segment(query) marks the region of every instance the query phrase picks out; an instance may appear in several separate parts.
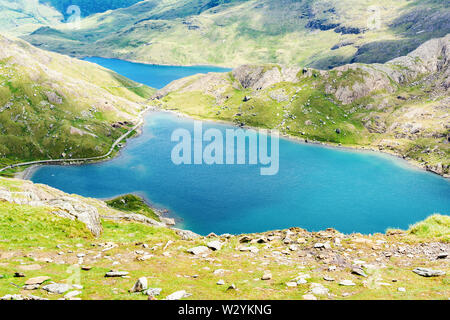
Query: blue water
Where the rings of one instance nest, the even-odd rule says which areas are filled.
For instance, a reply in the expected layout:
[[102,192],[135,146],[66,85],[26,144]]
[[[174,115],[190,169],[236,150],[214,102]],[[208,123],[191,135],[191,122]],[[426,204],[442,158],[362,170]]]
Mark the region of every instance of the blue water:
[[[348,151],[318,146],[301,144],[288,140],[280,139],[280,169],[277,176],[260,176],[260,166],[241,166],[237,165],[211,166],[204,165],[176,166],[171,162],[171,152],[176,143],[171,142],[171,133],[180,127],[193,131],[193,120],[181,118],[165,113],[148,113],[142,135],[130,141],[119,157],[105,163],[75,167],[46,166],[39,169],[32,178],[33,182],[44,183],[67,192],[91,197],[104,198],[135,192],[145,195],[154,205],[167,208],[178,218],[179,227],[190,229],[201,234],[216,233],[241,233],[256,232],[293,227],[301,227],[313,231],[333,227],[343,232],[358,232],[365,233],[384,232],[388,227],[404,228],[434,213],[450,214],[450,183],[441,177],[413,168],[396,158],[376,153]],[[219,128],[222,132],[230,126],[205,121],[204,128]]]
[[175,66],[168,66],[144,64],[130,62],[117,59],[112,59],[97,57],[89,57],[84,59],[86,61],[92,62],[114,71],[132,80],[149,86],[153,88],[160,89],[175,80],[197,74],[201,73],[218,72],[226,72],[231,70],[225,68],[206,66],[193,66],[189,67]]

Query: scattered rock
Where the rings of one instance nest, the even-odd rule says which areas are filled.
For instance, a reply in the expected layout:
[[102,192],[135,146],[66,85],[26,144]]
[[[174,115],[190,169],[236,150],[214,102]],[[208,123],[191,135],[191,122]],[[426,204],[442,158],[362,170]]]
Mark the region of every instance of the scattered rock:
[[399,287],[397,290],[400,292],[406,292],[406,289],[402,287]]
[[220,280],[215,284],[220,285],[225,285],[225,281],[221,279],[222,280]]
[[72,299],[77,296],[83,293],[80,291],[72,291],[68,293],[63,297],[68,300]]
[[311,283],[310,287],[311,289],[311,293],[315,295],[327,295],[329,291],[329,289],[325,288],[322,284],[316,283]]
[[169,226],[173,226],[177,224],[176,223],[175,219],[171,218],[160,218],[161,222]]
[[356,285],[353,281],[349,280],[341,280],[343,281],[339,282],[339,285],[344,286],[354,286]]
[[221,275],[225,273],[226,272],[228,271],[223,269],[222,269],[218,269],[214,271],[213,274],[216,275]]
[[212,241],[207,243],[208,248],[213,249],[211,250],[217,251],[221,250],[221,249],[224,244],[225,243],[223,243],[219,241]]
[[25,274],[24,273],[16,272],[15,271],[14,277],[25,277]]
[[268,281],[266,280],[271,280],[272,278],[272,274],[268,271],[267,270],[261,278],[261,280]]
[[153,255],[149,254],[145,254],[141,256],[136,258],[136,260],[141,261],[145,261],[152,258],[153,257],[154,257]]
[[0,298],[0,300],[49,300],[47,299],[36,296],[33,295],[23,296],[19,294],[14,294],[16,295],[6,295]]
[[363,269],[359,268],[353,268],[351,272],[353,274],[364,277],[367,277],[367,275],[364,271]]
[[419,268],[421,267],[414,269],[413,272],[421,276],[426,277],[433,277],[442,276],[446,274],[444,271],[438,270],[434,270],[426,268]]
[[286,285],[288,287],[297,287],[298,284],[295,282],[287,282]]
[[141,292],[148,289],[148,281],[146,277],[142,277],[138,279],[131,290],[129,291],[132,293]]
[[128,275],[130,273],[123,271],[114,271],[112,270],[108,272],[105,275],[105,277],[123,277]]
[[25,284],[26,285],[40,285],[46,281],[50,280],[51,278],[47,276],[41,276],[39,277],[31,278],[26,281]]
[[153,297],[158,296],[159,296],[162,291],[162,289],[160,288],[150,288],[144,291],[144,293],[145,295]]
[[250,247],[240,247],[239,251],[240,250],[242,252],[247,252],[258,253],[259,251],[259,249],[253,246],[248,246]]
[[41,284],[32,284],[28,285],[24,285],[23,287],[23,290],[35,290],[39,289],[40,285]]
[[193,232],[188,230],[184,230],[173,228],[173,230],[175,230],[177,234],[178,235],[180,236],[182,240],[184,240],[188,241],[196,239],[200,237],[201,236]]
[[231,284],[227,289],[227,291],[230,290],[236,290],[236,288],[235,284]]
[[302,298],[305,300],[317,300],[317,299],[314,295],[310,294],[305,294],[307,295],[303,295]]
[[168,296],[167,296],[165,300],[180,300],[184,298],[186,298],[190,296],[185,290],[181,290],[173,293]]
[[265,237],[260,237],[262,238],[259,238],[255,241],[260,244],[267,243],[269,240]]
[[[43,268],[38,264],[31,264],[29,265],[22,265],[18,267],[20,269],[26,271],[30,271],[39,270]],[[17,273],[20,274],[22,273]]]
[[328,242],[326,243],[316,243],[314,246],[314,248],[319,249],[330,249],[331,247],[329,243]]
[[243,236],[245,237],[240,238],[239,242],[242,243],[247,243],[251,242],[252,239],[250,237],[246,236]]
[[190,253],[196,255],[198,255],[206,253],[209,251],[208,247],[204,246],[199,246],[186,250]]
[[61,284],[53,283],[55,284],[50,284],[43,287],[42,289],[49,292],[50,293],[58,294],[62,294],[70,290],[71,287],[67,284]]

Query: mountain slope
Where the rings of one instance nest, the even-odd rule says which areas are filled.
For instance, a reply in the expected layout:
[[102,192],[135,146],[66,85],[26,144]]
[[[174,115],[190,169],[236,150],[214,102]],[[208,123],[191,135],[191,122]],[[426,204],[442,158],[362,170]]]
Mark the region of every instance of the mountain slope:
[[227,74],[216,74],[200,75],[176,81],[157,93],[155,103],[166,109],[177,110],[192,116],[230,121],[242,125],[277,129],[286,134],[308,140],[353,146],[363,146],[394,153],[442,175],[448,174],[450,166],[450,66],[450,34],[443,38],[430,40],[408,55],[393,60],[385,64],[355,64],[342,66],[329,71],[272,65],[244,65]]
[[23,38],[38,46],[47,46],[52,50],[77,56],[96,55],[126,59],[143,62],[166,64],[209,64],[235,67],[245,63],[277,63],[315,67],[323,69],[351,62],[383,62],[408,53],[430,38],[440,37],[450,32],[450,8],[447,2],[427,0],[406,1],[344,0],[280,0],[214,1],[198,0],[158,1],[151,0],[138,3],[134,6],[92,16],[83,20],[80,29],[74,30],[61,26],[53,29],[48,27],[40,29]]
[[[56,158],[72,158],[101,155],[106,153],[114,141],[136,121],[137,114],[143,107],[143,103],[153,90],[135,83],[113,72],[93,64],[37,49],[21,40],[15,40],[0,36],[0,165],[29,160]],[[111,125],[118,122],[127,123],[126,125]]]
[[[314,233],[298,228],[287,230],[237,236],[228,235],[200,237],[186,231],[176,230],[113,218],[120,214],[99,200],[67,195],[58,190],[24,181],[0,178],[0,299],[61,299],[69,292],[78,291],[77,299],[110,299],[161,300],[178,291],[185,290],[189,299],[288,299],[292,300],[315,299],[326,300],[375,299],[446,299],[449,294],[449,275],[448,252],[450,248],[450,217],[435,215],[411,227],[409,231],[391,230],[384,234],[367,235],[356,234],[346,235],[332,229]],[[76,210],[88,208],[99,221],[102,233],[95,238],[81,221],[60,217],[62,205],[73,210],[72,203],[77,203]],[[130,292],[137,279],[145,277],[149,288],[161,288],[157,290]],[[45,289],[52,281],[60,286],[63,293],[49,294]],[[417,268],[427,268],[437,272],[435,277],[419,276]],[[42,285],[24,286],[37,277],[48,277]],[[112,268],[125,273],[123,277],[104,277]],[[52,199],[47,206],[42,206],[35,199],[43,198]],[[200,253],[189,253],[192,248],[203,249]],[[23,273],[24,278],[13,277],[16,272]],[[24,198],[18,202],[18,191]],[[65,299],[74,299],[70,293]],[[77,289],[70,285],[80,285]],[[129,213],[123,212],[125,218]],[[217,248],[213,250],[205,246]]]

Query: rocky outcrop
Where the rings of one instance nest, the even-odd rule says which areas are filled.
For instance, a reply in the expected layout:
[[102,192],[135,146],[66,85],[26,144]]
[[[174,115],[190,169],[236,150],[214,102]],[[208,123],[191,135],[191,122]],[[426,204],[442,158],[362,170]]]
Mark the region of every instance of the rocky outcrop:
[[72,220],[77,220],[85,224],[94,236],[99,236],[102,232],[102,228],[98,209],[94,206],[83,201],[78,198],[70,196],[58,190],[42,185],[36,185],[28,181],[24,181],[21,187],[21,191],[12,191],[8,189],[0,187],[0,201],[4,201],[23,205],[27,205],[35,207],[48,207],[51,209],[49,212],[58,216]]
[[102,216],[102,218],[114,220],[120,220],[136,222],[154,226],[163,227],[167,226],[166,225],[165,223],[162,223],[150,218],[140,214],[128,213],[124,213],[122,214],[117,214],[113,216]]
[[352,65],[347,65],[333,69],[338,72],[338,77],[344,73],[350,71],[355,74],[358,74],[361,78],[355,81],[351,85],[345,84],[343,85],[338,81],[336,85],[325,85],[325,92],[328,94],[332,94],[344,105],[350,104],[357,100],[367,96],[374,92],[381,90],[385,90],[390,93],[394,92],[395,89],[390,80],[387,74],[370,66],[354,64]]
[[[385,64],[375,64],[371,65],[359,64],[351,64],[338,67],[331,71],[337,72],[337,79],[330,77],[331,73],[327,71],[308,69],[304,69],[300,76],[300,67],[289,67],[278,65],[243,65],[233,70],[231,75],[236,81],[231,85],[236,89],[250,89],[254,91],[262,91],[282,82],[297,83],[299,80],[299,76],[309,77],[319,75],[325,79],[325,94],[332,94],[344,105],[350,104],[375,92],[384,91],[391,93],[397,90],[398,86],[414,80],[421,75],[443,73],[440,79],[441,83],[447,90],[450,86],[450,72],[448,66],[450,59],[450,34],[443,38],[430,40],[406,56],[395,59]],[[223,94],[230,85],[230,80],[227,74],[211,73],[203,76],[196,76],[175,81],[157,93],[154,98],[160,99],[172,92],[191,92],[198,91],[211,96],[223,102]],[[347,81],[345,74],[355,77],[355,81]]]
[[282,82],[298,82],[297,76],[301,69],[300,67],[269,66],[243,65],[233,70],[232,75],[244,89],[249,88],[255,90],[263,90],[268,88],[275,84]]
[[448,75],[450,56],[450,34],[445,37],[428,41],[406,56],[400,57],[392,60],[387,63],[388,66],[393,67],[400,67],[402,71],[401,73],[407,77],[400,79],[393,76],[394,80],[400,83],[406,80],[411,80],[422,74],[442,72],[443,71]]
[[[104,201],[69,195],[61,191],[45,185],[35,184],[29,181],[14,179],[9,179],[13,184],[17,184],[20,187],[9,188],[0,186],[0,202],[4,201],[21,205],[26,205],[34,207],[45,207],[50,209],[48,212],[63,218],[82,222],[93,235],[97,237],[101,235],[102,231],[101,219],[105,219],[117,221],[126,221],[138,223],[156,227],[168,228],[175,225],[175,220],[161,217],[161,222],[141,214],[130,212],[123,212],[109,207]],[[198,235],[190,231],[176,229],[172,229],[184,239],[196,239]]]
[[406,56],[394,59],[383,65],[379,64],[370,65],[356,64],[347,65],[335,68],[334,70],[341,74],[350,70],[361,75],[363,77],[351,85],[340,85],[339,80],[335,86],[330,85],[326,86],[326,93],[335,95],[337,99],[345,105],[352,103],[357,100],[368,96],[375,91],[386,90],[389,94],[396,90],[395,84],[401,85],[414,80],[421,75],[434,74],[443,72],[442,85],[447,89],[450,83],[449,77],[450,75],[448,66],[450,59],[450,34],[443,38],[430,40]]

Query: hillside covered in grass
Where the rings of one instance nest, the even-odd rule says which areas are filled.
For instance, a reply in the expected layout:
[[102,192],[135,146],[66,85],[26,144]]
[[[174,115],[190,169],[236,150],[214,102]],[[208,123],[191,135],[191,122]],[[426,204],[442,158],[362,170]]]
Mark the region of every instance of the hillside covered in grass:
[[329,71],[277,65],[244,65],[224,74],[199,75],[175,81],[155,95],[155,103],[162,108],[179,111],[195,117],[228,121],[239,125],[275,129],[282,133],[309,141],[364,147],[394,153],[442,175],[448,175],[450,163],[450,117],[449,74],[450,50],[450,35],[443,38],[431,40],[407,56],[395,59],[385,64],[355,64],[342,66]]
[[0,0],[0,32],[8,32],[15,29],[18,34],[30,32],[43,25],[55,25],[61,22],[63,15],[59,11],[52,7],[47,6],[37,0]]
[[79,28],[62,25],[45,25],[28,34],[23,34],[25,39],[35,45],[55,51],[75,56],[97,56],[118,58],[149,63],[187,65],[204,64],[234,67],[247,63],[274,63],[305,66],[324,69],[352,62],[381,63],[406,54],[431,38],[441,37],[450,32],[450,8],[448,2],[432,0],[382,0],[236,0],[232,1],[192,0],[150,0],[140,2],[132,6],[90,16],[83,20]]
[[0,35],[0,167],[27,160],[42,160],[64,158],[68,159],[103,155],[108,151],[113,142],[137,122],[137,115],[144,107],[144,103],[154,90],[131,81],[113,72],[96,65],[38,49],[21,40],[11,39]]
[[[385,234],[364,235],[358,234],[344,234],[332,229],[312,233],[299,228],[238,236],[213,234],[203,237],[187,232],[147,223],[140,223],[127,218],[132,212],[121,212],[111,208],[101,201],[66,194],[54,189],[20,180],[0,178],[0,299],[106,299],[110,300],[183,299],[291,299],[298,300],[411,299],[447,299],[450,294],[448,254],[450,247],[450,220],[448,216],[435,215],[415,225],[408,231],[390,230]],[[86,214],[101,228],[95,237],[85,223]],[[140,286],[134,286],[140,278]]]

